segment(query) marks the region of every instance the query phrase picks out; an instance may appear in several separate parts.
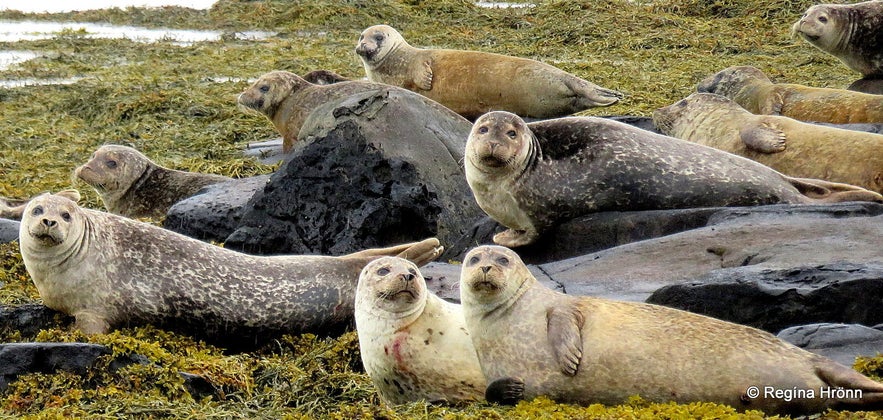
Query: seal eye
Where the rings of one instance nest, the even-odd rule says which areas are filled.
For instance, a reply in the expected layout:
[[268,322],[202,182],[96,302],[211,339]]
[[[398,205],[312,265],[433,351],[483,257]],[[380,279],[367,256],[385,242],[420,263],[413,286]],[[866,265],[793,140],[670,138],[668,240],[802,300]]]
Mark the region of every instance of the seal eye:
[[514,139],[516,136],[516,132],[514,130],[510,130],[506,133],[508,137]]
[[469,261],[469,265],[472,265],[477,264],[480,260],[477,256],[473,256]]
[[62,219],[67,222],[70,222],[71,218],[71,217],[70,213],[66,212],[63,212],[61,215]]
[[682,100],[677,103],[678,108],[679,107],[685,107],[687,105],[687,101],[686,100]]
[[32,210],[32,214],[33,216],[37,216],[42,215],[44,211],[43,210],[42,206],[37,206]]
[[416,271],[414,269],[410,269],[408,270],[410,274],[414,275],[416,278],[417,274]]
[[507,266],[509,263],[510,262],[508,258],[504,257],[501,257],[496,260],[498,264],[499,264],[503,266]]
[[823,23],[827,23],[828,20],[827,17],[823,16],[819,16],[818,19],[819,22]]
[[263,93],[267,93],[270,89],[270,86],[268,85],[262,85],[259,89],[259,91]]
[[374,40],[377,42],[380,42],[384,40],[384,36],[382,34],[378,34],[374,36]]
[[483,126],[479,128],[478,131],[480,134],[486,134],[488,132],[488,128],[485,126]]
[[107,160],[105,163],[105,165],[109,168],[113,169],[117,167],[117,162],[114,160]]
[[384,276],[390,273],[390,272],[389,268],[385,267],[381,267],[383,268],[378,269],[376,273],[381,276]]

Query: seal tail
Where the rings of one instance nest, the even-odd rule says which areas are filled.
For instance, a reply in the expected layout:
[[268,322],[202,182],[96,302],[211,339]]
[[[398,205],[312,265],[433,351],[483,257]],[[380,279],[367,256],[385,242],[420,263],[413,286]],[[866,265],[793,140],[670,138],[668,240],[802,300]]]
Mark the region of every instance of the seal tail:
[[809,198],[809,203],[833,203],[851,201],[883,202],[883,197],[878,193],[856,186],[848,184],[830,182],[816,179],[785,177],[784,178],[802,194]]
[[815,367],[816,375],[831,388],[829,395],[829,404],[830,408],[841,410],[883,410],[883,383],[876,382],[848,367],[835,362],[829,359],[820,357],[817,361]]
[[380,248],[370,249],[347,255],[347,257],[364,258],[368,258],[372,259],[384,256],[395,256],[409,260],[419,267],[424,265],[440,256],[444,249],[440,244],[437,238],[430,238],[422,241],[404,244],[386,248]]

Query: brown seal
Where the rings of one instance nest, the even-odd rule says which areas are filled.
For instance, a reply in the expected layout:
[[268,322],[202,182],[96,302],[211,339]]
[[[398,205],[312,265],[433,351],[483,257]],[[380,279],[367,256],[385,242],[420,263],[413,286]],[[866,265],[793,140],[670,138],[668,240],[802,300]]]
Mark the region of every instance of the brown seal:
[[702,80],[697,87],[698,92],[710,93],[726,96],[748,111],[755,114],[780,115],[803,121],[840,124],[855,123],[883,123],[883,95],[875,95],[848,90],[810,87],[796,84],[784,84],[774,83],[759,69],[749,66],[732,66]]
[[865,76],[883,76],[883,1],[873,0],[851,4],[820,4],[811,6],[792,27],[792,32],[800,35],[803,39],[823,51],[836,57],[849,67]]
[[[845,366],[787,343],[764,331],[662,306],[564,294],[542,286],[513,251],[497,246],[481,246],[470,251],[465,257],[460,278],[461,299],[467,326],[489,385],[486,393],[487,401],[509,403],[542,395],[559,402],[584,404],[621,404],[634,394],[653,402],[712,402],[730,405],[739,410],[759,409],[769,414],[804,414],[820,412],[829,408],[870,410],[883,408],[883,384],[874,381]],[[802,392],[796,396],[775,395],[777,391]],[[850,393],[836,393],[839,386]]]
[[440,49],[420,49],[410,46],[395,29],[385,24],[366,28],[360,36],[356,50],[362,61],[369,80],[409,89],[436,101],[471,120],[486,112],[494,110],[506,110],[524,117],[547,118],[567,115],[593,107],[612,105],[624,96],[620,93],[603,88],[550,65],[533,60],[483,52]]
[[750,113],[728,98],[718,95],[706,93],[695,93],[674,104],[657,110],[653,114],[655,124],[664,134],[740,155],[757,161],[789,176],[824,179],[828,181],[850,184],[883,193],[883,135],[805,123],[784,116],[758,115]]
[[185,333],[228,347],[248,347],[279,335],[306,332],[330,333],[350,325],[353,319],[356,286],[361,269],[369,262],[381,256],[401,256],[421,265],[437,257],[442,250],[436,239],[380,249],[371,249],[343,256],[255,256],[240,253],[200,241],[145,223],[108,213],[81,208],[63,196],[45,194],[33,199],[26,208],[21,222],[19,239],[23,261],[46,306],[75,317],[77,327],[87,333],[106,333],[112,328],[149,324]]
[[494,236],[494,241],[501,245],[516,247],[531,243],[544,231],[563,221],[594,212],[666,209],[724,206],[748,206],[781,203],[810,203],[852,201],[883,201],[881,195],[857,187],[816,180],[790,178],[761,164],[729,153],[639,129],[623,123],[595,117],[569,117],[526,124],[519,116],[499,111],[485,114],[475,122],[466,144],[465,170],[467,181],[480,207],[495,220],[510,229]]
[[347,81],[351,80],[329,70],[314,70],[304,75],[303,78],[307,82],[318,85],[327,85]]
[[[283,138],[283,152],[289,152],[297,140],[301,127],[309,114],[317,107],[332,100],[357,93],[381,89],[383,87],[377,84],[363,81],[340,81],[325,85],[310,83],[294,73],[283,71],[273,71],[263,75],[251,86],[242,92],[237,99],[239,104],[259,112],[269,119]],[[329,76],[315,74],[311,77],[318,80]]]
[[[15,220],[20,220],[23,212],[29,200],[12,199],[4,197],[0,197],[0,218]],[[77,203],[81,198],[79,191],[75,189],[69,189],[58,192],[57,195],[65,197]]]
[[74,175],[91,186],[99,193],[106,208],[109,212],[129,217],[163,217],[172,205],[195,194],[205,186],[231,180],[231,178],[219,175],[189,172],[170,169],[158,165],[137,150],[130,147],[118,145],[104,145],[95,151],[88,162],[75,169]]
[[396,257],[383,257],[369,263],[361,272],[356,293],[355,318],[363,364],[383,400],[389,404],[401,404],[421,400],[432,402],[453,402],[482,400],[486,385],[471,339],[466,330],[461,306],[444,301],[427,290],[424,278],[413,263]]

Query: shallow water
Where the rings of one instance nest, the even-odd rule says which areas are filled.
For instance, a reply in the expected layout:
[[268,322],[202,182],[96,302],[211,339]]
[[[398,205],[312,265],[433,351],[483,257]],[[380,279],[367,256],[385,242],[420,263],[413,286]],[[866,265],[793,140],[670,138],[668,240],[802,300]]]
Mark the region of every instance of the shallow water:
[[[141,42],[152,42],[167,40],[183,45],[188,45],[195,42],[219,40],[225,32],[219,31],[189,30],[147,28],[130,26],[122,26],[98,23],[57,22],[35,21],[16,21],[2,20],[0,24],[0,42],[14,42],[52,38],[63,32],[82,33],[82,36],[89,38],[125,38]],[[236,39],[258,40],[267,38],[273,34],[267,32],[257,31],[235,32]]]
[[20,63],[38,57],[38,53],[32,51],[16,50],[9,50],[5,51],[0,51],[0,70],[3,70],[14,64]]
[[75,1],[69,0],[0,0],[0,10],[9,9],[29,13],[61,13],[79,10],[108,9],[106,8],[147,7],[178,6],[196,9],[208,9],[217,0],[79,0]]
[[515,8],[534,7],[537,5],[530,3],[522,3],[500,2],[491,2],[479,1],[475,4],[480,7],[493,8]]

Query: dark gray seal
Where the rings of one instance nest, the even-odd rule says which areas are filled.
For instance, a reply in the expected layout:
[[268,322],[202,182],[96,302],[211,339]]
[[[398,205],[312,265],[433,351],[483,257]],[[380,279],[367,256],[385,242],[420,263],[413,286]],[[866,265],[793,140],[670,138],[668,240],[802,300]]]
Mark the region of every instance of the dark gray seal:
[[844,64],[866,77],[873,76],[883,76],[883,1],[875,0],[852,4],[820,4],[811,6],[792,27],[792,31],[817,48],[840,59]]
[[812,203],[850,201],[881,201],[878,194],[859,188],[817,180],[791,178],[753,161],[726,152],[638,129],[623,123],[592,117],[570,117],[526,124],[518,115],[501,111],[485,114],[476,121],[467,141],[465,157],[466,177],[478,204],[487,214],[509,229],[494,236],[495,243],[511,247],[526,245],[532,242],[544,231],[562,221],[593,212],[728,206],[747,206],[781,203]]
[[233,348],[246,347],[283,334],[338,331],[352,322],[358,275],[365,264],[381,256],[401,256],[421,265],[437,257],[442,249],[435,238],[388,248],[366,250],[343,256],[255,256],[243,254],[206,243],[148,224],[111,214],[78,207],[74,202],[60,196],[46,194],[33,199],[25,209],[19,235],[22,257],[45,305],[76,318],[76,327],[87,333],[106,333],[112,328],[149,324],[170,329]]
[[88,162],[75,169],[74,175],[94,188],[99,194],[107,210],[112,213],[128,217],[163,217],[172,205],[195,194],[205,186],[231,180],[231,178],[219,175],[174,170],[160,166],[134,148],[118,145],[104,145],[95,151]]
[[486,392],[487,401],[507,403],[543,395],[559,402],[585,404],[621,404],[634,394],[653,402],[712,402],[729,405],[739,410],[761,410],[769,414],[808,414],[833,409],[873,410],[883,408],[883,384],[874,381],[845,366],[787,343],[764,331],[662,306],[563,294],[541,285],[514,251],[496,246],[482,246],[472,250],[465,256],[460,279],[461,299],[466,322],[484,374],[490,384]]

